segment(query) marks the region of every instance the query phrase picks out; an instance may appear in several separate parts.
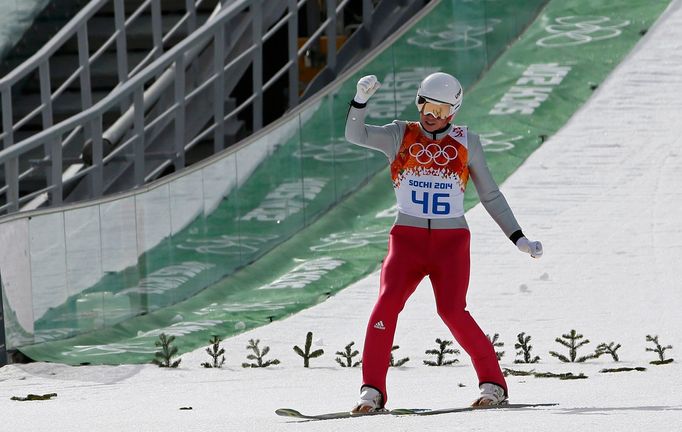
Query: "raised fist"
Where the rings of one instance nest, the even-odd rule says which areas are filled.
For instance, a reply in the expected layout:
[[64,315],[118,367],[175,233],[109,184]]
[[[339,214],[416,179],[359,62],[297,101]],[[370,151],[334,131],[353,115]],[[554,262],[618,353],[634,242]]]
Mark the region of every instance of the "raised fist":
[[375,75],[369,75],[363,77],[358,81],[357,86],[357,91],[354,100],[358,103],[365,104],[373,94],[382,86]]

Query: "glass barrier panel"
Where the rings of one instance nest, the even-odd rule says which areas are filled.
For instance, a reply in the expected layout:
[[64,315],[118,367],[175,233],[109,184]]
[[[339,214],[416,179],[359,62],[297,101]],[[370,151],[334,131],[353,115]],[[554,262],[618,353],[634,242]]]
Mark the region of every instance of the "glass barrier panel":
[[29,245],[29,226],[27,218],[0,224],[0,245],[11,245],[11,247],[0,247],[0,269],[2,298],[4,313],[6,343],[7,350],[33,343],[34,337],[33,298],[31,290],[31,275]]
[[[213,275],[211,270],[215,270],[216,265],[208,260],[205,255],[191,249],[177,248],[191,237],[204,234],[206,230],[206,219],[204,213],[205,201],[203,171],[197,170],[187,175],[173,180],[170,185],[171,230],[172,234],[169,238],[171,259],[164,268],[157,270],[153,275],[154,283],[164,290],[164,303],[173,304],[188,298],[195,294],[217,279]],[[227,176],[227,171],[222,174]]]
[[299,118],[296,116],[261,138],[236,152],[239,203],[235,217],[237,219],[239,240],[238,246],[242,265],[246,265],[261,256],[275,245],[284,241],[304,226],[306,200],[311,194],[305,195],[304,190],[320,190],[323,185],[321,180],[313,178],[307,179],[302,178],[301,165],[300,161],[290,156],[300,145]]
[[101,229],[100,223],[99,206],[93,206],[64,211],[67,266],[67,283],[69,296],[79,294],[99,281],[102,276],[102,265],[100,233]]
[[135,197],[131,196],[98,205],[101,230],[101,259],[103,276],[102,280],[87,291],[92,293],[101,292],[103,305],[105,325],[109,326],[141,313],[139,294],[134,291],[139,279],[137,268],[138,255],[137,238],[137,227],[135,205]]
[[[333,177],[336,201],[340,200],[359,187],[387,163],[385,156],[380,152],[348,142],[345,138],[345,122],[349,104],[355,92],[355,86],[352,87],[352,94],[345,89],[331,93],[321,99],[317,117],[319,121],[307,124],[302,128],[303,143],[316,143],[325,145],[313,159],[316,164],[322,168],[324,172],[329,172]],[[385,76],[388,77],[371,102],[369,116],[376,112],[374,108],[383,106],[395,106],[393,99],[394,95],[393,89],[382,92],[385,84],[389,89],[391,85],[392,72],[387,72]],[[321,139],[315,139],[316,134]]]
[[102,292],[85,292],[91,287],[99,282],[103,278],[102,265],[100,231],[100,218],[98,206],[93,206],[74,209],[64,212],[66,247],[67,285],[68,298],[63,316],[64,322],[69,322],[69,327],[74,329],[75,334],[103,327],[105,323],[104,316],[104,307],[102,297]]
[[164,239],[171,235],[170,202],[170,195],[169,184],[163,184],[159,186],[139,194],[135,195],[135,207],[137,227],[137,244],[138,256],[142,256],[153,248],[160,245]]
[[[349,104],[354,95],[345,89],[340,89],[322,99],[324,105],[333,115],[333,119],[330,123],[327,132],[329,137],[327,147],[324,152],[316,158],[320,164],[326,163],[328,165],[331,158],[333,168],[336,202],[344,199],[348,194],[357,189],[373,175],[379,169],[387,164],[387,158],[380,152],[365,148],[349,142],[345,138],[345,122]],[[392,73],[386,76],[393,77]]]
[[98,206],[100,218],[102,253],[102,269],[104,273],[117,273],[136,265],[137,261],[137,233],[135,213],[135,198],[131,196],[120,199],[103,203]]
[[[305,223],[309,224],[334,204],[337,198],[336,180],[338,173],[335,168],[335,151],[340,142],[346,142],[342,134],[339,138],[334,132],[334,127],[336,120],[336,115],[333,104],[329,98],[324,98],[300,113],[301,129],[300,140],[297,144],[297,148],[293,151],[291,161],[300,164],[302,172],[302,200],[305,204]],[[348,173],[349,177],[353,175],[364,177],[364,170],[357,173]]]
[[172,249],[170,240],[171,232],[170,193],[170,184],[164,184],[135,196],[137,228],[138,272],[139,278],[135,287],[130,287],[139,297],[141,310],[147,312],[163,307],[166,303],[164,296],[167,287],[159,277],[159,272],[163,273],[166,267],[172,260]]
[[236,190],[237,180],[237,171],[236,158],[235,154],[230,154],[208,165],[201,170],[203,207],[200,219],[191,225],[189,230],[185,231],[174,240],[174,254],[183,256],[185,260],[202,264],[197,281],[207,284],[217,281],[235,271],[241,264],[240,258],[238,221],[236,217],[239,199],[239,195]]
[[[35,343],[59,338],[76,330],[67,324],[62,326],[63,308],[68,297],[66,274],[66,259],[64,217],[62,211],[50,214],[32,216],[29,221],[31,280],[35,336]],[[68,308],[69,313],[75,313],[74,308]]]
[[[411,71],[410,81],[416,82],[408,112],[410,118],[416,118],[417,112],[414,103],[414,97],[420,81],[429,74],[437,71],[449,73],[455,76],[465,88],[473,83],[486,66],[485,37],[486,28],[482,3],[462,0],[452,0],[440,4],[438,14],[430,13],[402,37],[400,43],[394,45],[395,65],[408,64],[421,65]],[[397,81],[406,82],[407,76],[401,76]],[[404,74],[408,71],[396,70],[396,74]]]
[[518,37],[530,23],[533,18],[547,1],[545,0],[535,0],[525,1],[517,0],[501,2],[492,0],[486,0],[483,4],[485,11],[485,23],[486,52],[488,67],[503,53],[512,41]]
[[213,162],[202,169],[203,209],[203,214],[205,218],[209,218],[222,209],[221,205],[225,204],[229,200],[236,200],[238,194],[234,193],[237,183],[237,171],[236,158],[235,154],[229,154]]
[[201,171],[196,171],[173,180],[170,184],[170,205],[171,227],[171,235],[176,235],[203,216],[204,203],[203,192],[203,180]]

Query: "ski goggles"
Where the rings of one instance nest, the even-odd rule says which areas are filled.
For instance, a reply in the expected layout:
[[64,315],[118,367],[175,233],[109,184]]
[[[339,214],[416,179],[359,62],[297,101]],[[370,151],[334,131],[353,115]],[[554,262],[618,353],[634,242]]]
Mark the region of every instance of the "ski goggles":
[[419,112],[425,115],[431,114],[433,117],[441,119],[446,119],[453,114],[453,106],[449,104],[440,102],[436,102],[426,98],[422,96],[418,96],[416,101]]

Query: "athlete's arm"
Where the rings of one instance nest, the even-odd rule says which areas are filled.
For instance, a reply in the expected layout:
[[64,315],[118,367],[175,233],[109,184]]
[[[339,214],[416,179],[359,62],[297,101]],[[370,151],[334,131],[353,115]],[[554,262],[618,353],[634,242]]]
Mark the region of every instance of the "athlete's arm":
[[352,100],[346,120],[345,135],[346,139],[350,142],[368,148],[378,150],[384,153],[390,162],[394,160],[404,132],[404,123],[398,121],[382,126],[365,125],[365,119],[367,112],[366,103],[362,104]]
[[468,141],[469,163],[470,175],[479,196],[481,202],[486,210],[508,238],[515,244],[520,238],[524,236],[518,223],[513,213],[506,200],[492,176],[486,162],[479,136],[469,132]]
[[354,144],[381,151],[386,155],[390,162],[394,160],[404,132],[404,122],[395,122],[381,127],[368,125],[364,124],[367,111],[366,106],[367,102],[377,90],[382,86],[375,75],[368,75],[361,78],[358,82],[356,87],[357,91],[351,103],[346,120],[345,136],[347,140]]

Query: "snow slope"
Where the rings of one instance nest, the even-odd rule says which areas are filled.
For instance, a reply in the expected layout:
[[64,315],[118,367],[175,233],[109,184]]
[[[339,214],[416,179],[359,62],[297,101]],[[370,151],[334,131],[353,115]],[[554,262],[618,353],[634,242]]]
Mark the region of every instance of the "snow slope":
[[[682,257],[682,15],[682,1],[675,1],[651,31],[567,125],[530,157],[502,187],[528,237],[544,241],[545,257],[534,261],[514,248],[479,205],[467,214],[472,231],[472,273],[468,307],[487,333],[499,333],[506,346],[503,367],[530,369],[513,363],[515,336],[522,331],[531,335],[535,353],[543,359],[534,368],[539,371],[584,373],[589,379],[572,381],[523,377],[508,377],[512,402],[558,402],[558,407],[532,410],[475,412],[428,417],[377,417],[319,422],[298,422],[275,416],[273,410],[286,406],[312,413],[349,409],[356,399],[361,377],[359,368],[343,369],[336,365],[333,354],[352,340],[361,348],[366,321],[378,290],[378,273],[359,282],[317,307],[226,341],[227,363],[222,370],[203,369],[199,364],[209,359],[202,349],[182,357],[181,367],[172,371],[151,366],[77,367],[49,364],[11,365],[0,369],[0,408],[3,430],[29,431],[112,431],[139,430],[226,431],[465,430],[640,431],[679,430],[682,426],[682,333],[682,276],[678,273]],[[477,394],[475,375],[465,354],[456,367],[432,368],[422,365],[425,350],[435,347],[434,339],[450,336],[437,317],[429,282],[425,279],[402,313],[396,338],[398,359],[409,355],[410,363],[389,372],[390,407],[447,407],[467,405]],[[553,339],[574,328],[592,341],[588,350],[603,342],[620,342],[620,365],[605,357],[582,364],[563,364],[548,354],[550,350],[564,351]],[[248,339],[259,338],[283,364],[267,369],[242,369]],[[326,355],[311,361],[312,367],[305,370],[291,346],[303,344],[308,330],[315,332],[315,348],[322,347]],[[647,334],[658,335],[676,362],[662,367],[647,364],[656,355],[645,351]],[[11,395],[58,392],[55,400],[39,402],[10,402]],[[619,366],[646,366],[647,372],[599,373],[600,368]]]

